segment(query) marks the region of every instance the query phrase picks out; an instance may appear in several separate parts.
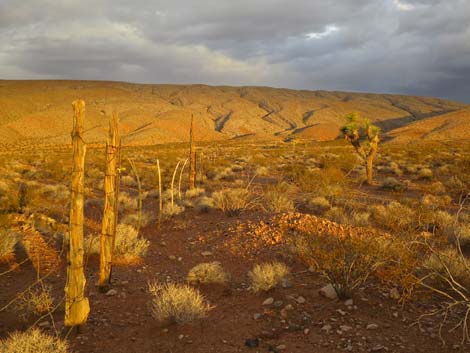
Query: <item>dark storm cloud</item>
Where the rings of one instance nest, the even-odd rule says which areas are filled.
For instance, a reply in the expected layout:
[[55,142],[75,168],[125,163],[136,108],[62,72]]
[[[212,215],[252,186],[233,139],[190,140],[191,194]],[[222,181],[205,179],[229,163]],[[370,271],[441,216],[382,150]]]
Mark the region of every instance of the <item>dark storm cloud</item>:
[[186,0],[160,1],[140,0],[66,1],[44,0],[0,0],[0,78],[61,78],[122,80],[138,82],[161,82],[251,85],[268,85],[298,88],[389,92],[440,96],[470,102],[470,0],[351,0],[347,1],[309,0],[240,0],[236,1]]

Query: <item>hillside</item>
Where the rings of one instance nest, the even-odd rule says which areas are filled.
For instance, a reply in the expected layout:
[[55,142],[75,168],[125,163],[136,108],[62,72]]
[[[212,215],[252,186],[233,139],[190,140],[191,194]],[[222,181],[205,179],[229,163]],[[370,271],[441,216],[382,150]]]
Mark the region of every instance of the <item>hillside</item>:
[[436,133],[420,132],[436,124],[444,124],[445,133],[437,136],[453,139],[455,135],[450,131],[455,128],[459,130],[458,138],[470,138],[470,131],[459,127],[460,122],[451,122],[465,116],[468,125],[468,105],[435,98],[377,94],[279,89],[264,87],[235,87],[195,85],[151,85],[116,82],[70,81],[0,81],[0,145],[7,147],[36,144],[69,144],[72,118],[71,102],[79,97],[85,99],[87,105],[86,122],[86,138],[89,143],[104,141],[107,127],[106,111],[113,108],[119,111],[123,133],[127,134],[126,144],[152,144],[187,141],[190,116],[194,113],[197,141],[221,140],[244,136],[279,139],[303,138],[321,141],[335,139],[344,116],[350,112],[355,111],[381,126],[385,132],[393,131],[389,136],[406,140],[408,135],[423,138],[435,138]]

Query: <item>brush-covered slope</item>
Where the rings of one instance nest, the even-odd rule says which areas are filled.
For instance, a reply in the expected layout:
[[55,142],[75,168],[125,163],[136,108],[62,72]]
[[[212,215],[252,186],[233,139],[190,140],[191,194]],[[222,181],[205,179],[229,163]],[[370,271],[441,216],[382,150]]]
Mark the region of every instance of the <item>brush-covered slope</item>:
[[251,136],[255,138],[332,140],[338,136],[338,130],[348,113],[355,111],[379,125],[386,131],[401,127],[415,121],[465,109],[468,105],[440,99],[393,95],[279,89],[264,87],[214,87],[202,85],[150,85],[113,82],[73,81],[0,81],[0,145],[5,146],[40,144],[69,144],[72,119],[71,101],[82,97],[86,102],[86,142],[103,142],[106,136],[107,120],[105,112],[115,108],[119,112],[123,134],[127,135],[125,143],[134,144],[152,144],[183,141],[187,141],[190,118],[194,114],[196,139],[200,141],[220,140],[245,136]]
[[391,131],[387,135],[391,138],[393,142],[402,143],[419,140],[431,140],[436,141],[441,140],[461,140],[470,138],[470,109],[465,110],[461,110],[421,120]]

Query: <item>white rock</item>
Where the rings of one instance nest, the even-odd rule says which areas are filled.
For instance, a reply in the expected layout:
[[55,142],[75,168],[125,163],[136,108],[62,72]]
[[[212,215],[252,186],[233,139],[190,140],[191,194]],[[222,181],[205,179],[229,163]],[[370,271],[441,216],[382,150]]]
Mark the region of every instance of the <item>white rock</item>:
[[337,299],[338,297],[336,291],[333,286],[332,284],[328,284],[319,290],[320,295],[321,295],[329,299]]
[[263,305],[269,305],[273,304],[274,300],[274,298],[270,297],[266,299],[262,304]]
[[114,296],[118,294],[117,290],[115,289],[111,289],[107,291],[105,295],[108,296]]
[[368,324],[366,327],[367,330],[375,330],[379,328],[380,327],[376,324]]

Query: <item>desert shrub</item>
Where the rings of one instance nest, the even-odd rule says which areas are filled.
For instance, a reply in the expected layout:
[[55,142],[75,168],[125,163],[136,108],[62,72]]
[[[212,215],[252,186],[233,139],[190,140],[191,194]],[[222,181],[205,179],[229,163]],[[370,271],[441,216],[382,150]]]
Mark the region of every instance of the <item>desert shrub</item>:
[[309,228],[307,224],[302,231],[287,232],[294,252],[310,267],[322,275],[332,284],[340,298],[347,298],[351,296],[355,289],[364,283],[372,276],[376,276],[381,282],[391,286],[400,286],[405,292],[411,293],[417,282],[414,272],[419,258],[409,244],[383,233],[363,228],[355,228],[345,229],[332,225],[326,229],[322,224]]
[[391,201],[387,206],[379,205],[373,207],[372,211],[373,220],[381,227],[395,232],[406,231],[410,231],[415,225],[415,212],[411,208],[396,201]]
[[198,290],[188,285],[171,283],[161,284],[155,282],[149,283],[148,288],[152,298],[150,308],[151,313],[154,318],[159,321],[167,321],[173,323],[188,323],[206,317],[208,312],[213,308],[209,304],[205,302],[204,298]]
[[439,207],[443,207],[447,206],[452,202],[452,198],[450,196],[446,195],[439,196],[428,194],[427,194],[422,197],[421,202],[422,205],[428,207],[434,208]]
[[214,206],[219,209],[223,211],[226,215],[230,216],[234,216],[238,215],[243,211],[252,207],[253,205],[253,197],[251,193],[248,189],[244,188],[235,188],[233,189],[227,189],[213,193],[212,198],[214,202]]
[[31,315],[39,316],[51,312],[53,308],[54,303],[54,299],[51,294],[51,287],[44,285],[40,285],[34,287],[30,289],[18,296],[15,302],[15,311],[19,313],[22,317],[26,318]]
[[362,227],[366,227],[370,226],[370,219],[371,215],[369,212],[365,212],[355,211],[351,213],[349,220],[349,224],[355,226]]
[[1,229],[0,227],[0,258],[8,257],[13,255],[14,253],[15,247],[19,240],[19,238],[18,234],[8,229]]
[[269,170],[268,168],[263,166],[260,166],[256,168],[255,174],[258,176],[268,176],[269,174]]
[[453,285],[448,281],[452,279],[458,283],[458,285],[463,286],[468,289],[470,286],[470,259],[465,258],[456,248],[449,248],[447,249],[433,251],[423,264],[423,267],[429,271],[432,279],[434,282],[433,284],[445,289],[451,287]]
[[186,198],[194,198],[202,196],[205,192],[206,191],[202,188],[197,188],[197,187],[195,188],[186,190],[185,195]]
[[418,174],[418,178],[421,179],[429,180],[433,177],[433,173],[431,169],[427,168],[423,168],[419,170]]
[[15,332],[9,335],[9,337],[3,340],[0,340],[0,352],[5,353],[66,353],[68,350],[68,344],[63,340],[43,333],[38,329],[35,328],[25,332]]
[[133,187],[137,186],[137,183],[134,177],[130,175],[124,175],[122,176],[121,177],[121,183],[124,185]]
[[184,207],[174,203],[166,202],[163,206],[162,212],[164,216],[169,218],[180,214],[183,212],[184,212]]
[[202,196],[196,200],[195,207],[196,211],[200,213],[207,213],[212,209],[215,207],[214,202],[215,201],[211,198],[206,196]]
[[134,213],[125,215],[122,219],[121,223],[130,225],[136,228],[142,227],[146,227],[150,222],[151,221],[151,217],[150,213],[145,212],[141,212],[141,213],[139,217],[139,213]]
[[346,180],[344,172],[339,168],[335,166],[329,166],[323,169],[310,170],[301,165],[288,165],[282,169],[285,176],[286,181],[294,184],[300,188],[304,192],[313,193],[320,196],[335,196],[341,194],[343,190],[343,186]]
[[235,177],[234,173],[231,167],[227,167],[227,168],[218,171],[215,175],[213,179],[216,180],[224,180],[229,181],[234,179]]
[[273,263],[256,264],[253,268],[249,273],[252,288],[255,293],[261,291],[267,291],[279,285],[282,281],[284,279],[288,277],[290,273],[290,269],[284,264],[279,262],[271,262]]
[[456,230],[458,241],[460,245],[463,249],[470,249],[470,224],[460,224]]
[[128,193],[124,192],[120,192],[119,195],[118,200],[119,204],[119,208],[123,210],[136,210],[138,206],[138,202],[137,198],[133,197],[131,197]]
[[64,185],[60,184],[50,185],[51,184],[43,186],[40,190],[40,194],[41,194],[45,197],[52,200],[66,200],[69,198],[70,194],[69,188]]
[[289,212],[295,210],[293,198],[293,193],[292,186],[287,183],[283,182],[276,185],[272,185],[267,187],[263,194],[263,199],[265,208],[269,211],[274,213]]
[[340,298],[349,298],[354,290],[361,285],[382,265],[383,255],[380,248],[374,238],[370,237],[352,236],[336,236],[329,234],[312,234],[304,233],[292,239],[293,249],[305,263],[326,278],[332,284]]
[[391,190],[396,191],[403,191],[407,189],[406,185],[395,178],[393,177],[386,177],[382,183],[382,188]]
[[322,214],[332,207],[329,201],[325,197],[321,196],[316,196],[309,200],[308,205],[311,208],[314,213],[318,214]]
[[200,283],[207,284],[211,283],[220,284],[224,284],[228,282],[229,278],[228,274],[224,270],[219,262],[211,262],[209,263],[202,263],[197,265],[190,270],[187,276],[187,281],[190,283]]
[[[146,254],[149,245],[149,241],[139,236],[137,231],[133,226],[125,224],[118,224],[116,230],[114,257],[116,261],[125,262],[139,262],[142,257]],[[86,253],[93,254],[100,254],[100,242],[99,235],[91,235],[84,238],[84,247]]]
[[334,222],[341,224],[348,224],[349,219],[349,215],[347,213],[344,208],[338,207],[331,207],[325,214],[324,212],[324,217]]

